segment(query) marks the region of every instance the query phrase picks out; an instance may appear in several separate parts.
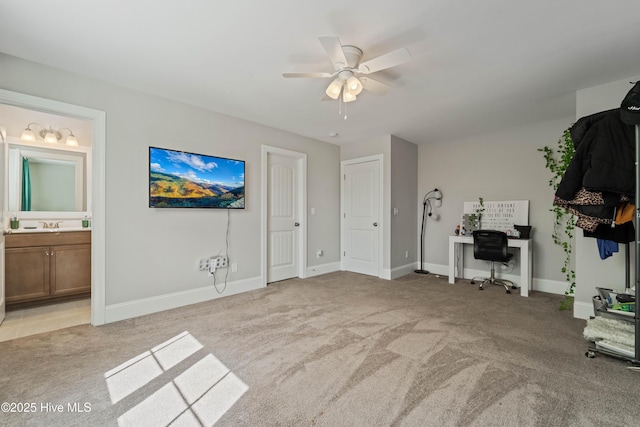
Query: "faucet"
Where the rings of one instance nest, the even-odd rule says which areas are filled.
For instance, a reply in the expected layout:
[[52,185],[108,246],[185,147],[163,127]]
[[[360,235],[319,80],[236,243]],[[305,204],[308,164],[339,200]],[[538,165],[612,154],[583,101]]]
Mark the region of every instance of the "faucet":
[[53,222],[47,222],[41,221],[39,222],[43,224],[43,228],[46,229],[58,229],[61,222],[63,221]]

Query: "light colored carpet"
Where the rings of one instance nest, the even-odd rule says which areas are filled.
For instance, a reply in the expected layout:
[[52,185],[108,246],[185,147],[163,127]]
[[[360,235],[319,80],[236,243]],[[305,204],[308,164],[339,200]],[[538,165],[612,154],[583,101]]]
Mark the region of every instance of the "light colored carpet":
[[[412,274],[390,282],[345,271],[303,280],[287,280],[256,291],[98,327],[82,326],[0,343],[0,402],[36,403],[35,413],[0,413],[0,425],[69,426],[146,425],[297,426],[640,426],[640,373],[628,370],[626,362],[604,356],[588,359],[584,355],[588,345],[581,336],[586,322],[558,309],[562,296],[534,292],[526,299],[494,285],[481,292],[464,280],[450,286],[442,276]],[[63,406],[63,412],[51,412],[47,403]]]

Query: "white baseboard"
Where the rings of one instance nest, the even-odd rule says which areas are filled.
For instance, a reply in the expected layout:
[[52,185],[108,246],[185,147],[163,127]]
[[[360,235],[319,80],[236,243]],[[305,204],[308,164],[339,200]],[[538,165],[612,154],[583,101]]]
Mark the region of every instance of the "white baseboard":
[[117,304],[107,305],[105,309],[105,323],[109,323],[154,313],[223,297],[261,288],[263,283],[261,277],[246,279],[232,282],[228,282],[225,290],[222,294],[218,294],[213,285],[186,291],[179,292],[131,301]]
[[419,263],[414,262],[407,264],[402,266],[391,269],[383,269],[383,278],[388,280],[392,280],[410,273],[417,269]]
[[307,267],[306,278],[308,278],[337,271],[341,270],[340,269],[340,262],[331,263]]
[[570,285],[565,281],[550,280],[546,279],[533,278],[533,290],[548,293],[556,294],[560,295],[564,295]]
[[423,269],[426,270],[435,275],[443,276],[447,276],[448,278],[448,266],[446,265],[434,264],[428,263],[423,264]]
[[[560,281],[535,278],[534,276],[532,284],[532,290],[560,295],[564,295],[568,285],[566,281]],[[448,276],[448,266],[446,265],[433,264],[425,263],[423,268],[434,274]],[[464,268],[463,277],[466,279],[470,279],[477,276],[486,277],[491,273],[487,270],[481,270]],[[518,285],[520,285],[520,274],[501,274],[498,270],[496,274],[497,277],[512,281]]]
[[573,314],[574,318],[584,319],[588,319],[596,314],[593,307],[593,303],[580,302],[576,302],[574,298],[573,309]]

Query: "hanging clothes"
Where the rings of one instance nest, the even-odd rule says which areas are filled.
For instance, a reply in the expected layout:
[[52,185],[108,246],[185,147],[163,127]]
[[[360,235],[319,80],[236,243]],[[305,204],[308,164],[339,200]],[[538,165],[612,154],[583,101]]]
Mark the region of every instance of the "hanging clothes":
[[600,258],[603,260],[609,257],[614,253],[619,252],[619,248],[618,243],[609,240],[597,239],[597,244],[599,252]]
[[628,202],[623,202],[618,206],[616,214],[615,224],[620,225],[632,221],[634,217],[635,211],[635,205]]
[[592,232],[585,230],[582,232],[584,237],[598,238],[607,240],[611,240],[620,243],[628,243],[635,240],[635,229],[632,221],[613,227],[609,225],[600,225]]
[[[623,123],[620,118],[620,108],[603,113],[599,113],[600,117],[596,120],[592,120],[590,125],[580,140],[573,142],[577,149],[556,191],[556,195],[564,200],[572,200],[580,188],[585,188],[589,190],[626,196],[632,199],[635,195],[635,152],[634,127]],[[589,122],[586,117],[584,122]]]
[[584,230],[585,236],[594,237],[621,243],[631,241],[636,237],[629,239],[629,226],[615,232],[619,204],[632,200],[635,196],[635,130],[633,126],[623,123],[620,117],[620,108],[598,113],[581,118],[570,129],[575,152],[555,193],[554,205],[565,207],[571,213],[578,217],[576,225]]
[[616,210],[622,199],[626,199],[626,196],[609,197],[610,193],[606,196],[601,192],[590,191],[583,187],[579,189],[574,198],[568,202],[556,196],[554,202],[555,205],[564,207],[572,214],[578,217],[577,226],[588,231],[594,231],[599,224],[612,224],[616,216]]

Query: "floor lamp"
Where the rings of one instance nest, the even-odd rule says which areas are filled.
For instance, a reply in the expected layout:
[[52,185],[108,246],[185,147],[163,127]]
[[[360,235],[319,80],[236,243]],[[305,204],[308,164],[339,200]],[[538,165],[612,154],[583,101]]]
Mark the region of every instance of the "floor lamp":
[[[441,207],[442,203],[442,194],[437,188],[430,191],[424,196],[423,201],[423,209],[421,229],[420,250],[420,262],[419,269],[415,270],[416,273],[423,274],[429,274],[429,271],[423,269],[424,265],[424,256],[423,258],[424,244],[425,228],[427,216],[431,217],[433,213],[432,210],[433,207]],[[432,206],[431,200],[435,201]],[[427,211],[427,206],[428,208],[428,214]]]

